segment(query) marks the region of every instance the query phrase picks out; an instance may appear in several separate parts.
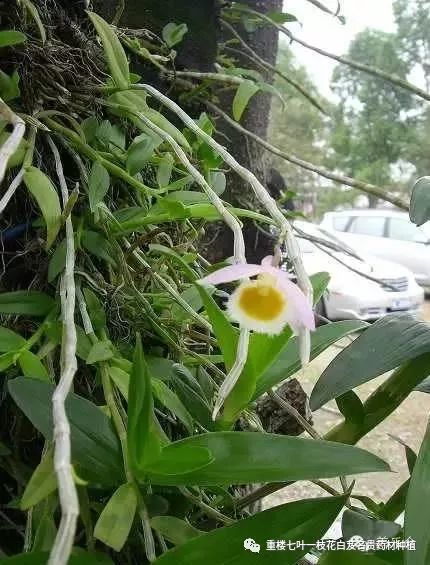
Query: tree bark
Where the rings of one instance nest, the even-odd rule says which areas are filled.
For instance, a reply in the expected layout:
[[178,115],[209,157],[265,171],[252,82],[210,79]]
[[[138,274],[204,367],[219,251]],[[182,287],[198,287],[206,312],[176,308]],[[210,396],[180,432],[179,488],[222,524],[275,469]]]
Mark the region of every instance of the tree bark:
[[[180,2],[173,0],[127,0],[120,25],[133,28],[145,28],[159,34],[168,22],[187,23],[188,30],[182,42],[176,47],[177,51],[176,63],[178,67],[201,71],[213,71],[218,51],[218,40],[230,39],[228,32],[223,35],[219,23],[219,3],[215,0],[184,0]],[[252,140],[248,139],[222,121],[218,121],[217,129],[220,134],[219,139],[242,165],[253,171],[260,181],[267,185],[270,162],[260,146]],[[278,33],[276,29],[267,25],[261,26],[252,32],[247,32],[243,25],[239,24],[235,27],[243,38],[258,55],[273,65],[276,64],[278,45]],[[208,225],[206,234],[202,242],[203,252],[211,262],[218,262],[233,254],[233,240],[231,231],[222,223]],[[271,102],[270,93],[258,92],[250,101],[241,120],[242,125],[262,138],[266,138],[268,127]],[[244,234],[247,247],[247,258],[249,262],[258,262],[273,251],[273,238],[268,236],[252,222],[245,220],[244,225]],[[255,209],[259,209],[260,205],[256,200],[249,185],[235,175],[231,174],[223,198],[234,205]],[[242,0],[252,9],[263,12],[282,9],[282,0]],[[112,0],[95,0],[94,4],[107,20],[112,20],[117,3]],[[234,92],[227,92],[220,95],[221,106],[230,113]],[[238,57],[238,66],[249,68],[249,59]],[[266,78],[270,83],[272,78],[269,74]],[[150,77],[154,83],[155,77]]]
[[[225,144],[225,135],[228,140],[228,148],[238,162],[252,171],[265,186],[269,181],[269,172],[271,164],[262,148],[255,142],[245,137],[234,129],[220,120],[217,124],[218,131],[224,135],[219,139]],[[275,28],[266,25],[258,28],[252,32],[247,32],[243,25],[239,24],[234,27],[252,49],[262,58],[275,66],[278,48],[278,33]],[[267,137],[271,103],[271,97],[269,93],[258,92],[251,99],[241,119],[241,124],[246,128],[264,139]],[[244,233],[247,252],[247,260],[252,263],[260,262],[263,257],[273,252],[273,238],[265,234],[252,221],[244,220]],[[260,205],[256,200],[249,185],[237,176],[231,175],[223,198],[232,204],[253,209],[259,209]],[[232,255],[233,241],[231,232],[224,226],[209,227],[208,241],[212,240],[216,229],[216,245],[207,246],[206,255],[211,262],[217,262],[228,256]],[[243,0],[242,3],[257,11],[264,12],[282,10],[282,0]],[[225,110],[230,113],[234,93],[228,93],[221,97],[221,104]],[[249,58],[238,59],[238,66],[249,68]],[[230,33],[226,32],[223,36],[224,40],[231,39]],[[274,77],[269,75],[265,78],[270,83]]]

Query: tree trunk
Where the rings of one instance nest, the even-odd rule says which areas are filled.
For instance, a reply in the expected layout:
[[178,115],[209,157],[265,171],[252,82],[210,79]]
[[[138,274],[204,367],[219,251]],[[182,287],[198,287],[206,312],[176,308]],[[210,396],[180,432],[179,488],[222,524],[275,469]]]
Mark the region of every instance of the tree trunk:
[[[178,52],[176,61],[177,67],[203,71],[213,71],[217,55],[217,42],[221,34],[218,18],[218,3],[214,0],[184,0],[180,2],[173,0],[127,0],[120,25],[133,28],[145,28],[159,34],[164,26],[169,22],[186,23],[189,29],[182,42],[176,47]],[[220,120],[216,123],[218,131],[222,134],[219,138],[227,147],[239,163],[253,171],[260,181],[267,185],[270,164],[267,155],[257,143],[245,137]],[[248,45],[261,57],[273,65],[276,61],[278,44],[278,31],[273,27],[265,25],[250,33],[239,23],[236,28]],[[206,236],[202,240],[203,252],[211,262],[218,262],[233,254],[233,240],[231,230],[221,223],[208,225]],[[241,119],[242,125],[262,138],[266,138],[269,120],[271,97],[269,93],[259,92],[251,99]],[[259,229],[253,222],[245,221],[243,230],[247,247],[247,258],[249,262],[258,262],[273,251],[273,239]],[[229,175],[228,185],[223,198],[232,204],[257,210],[260,206],[253,195],[251,187],[235,175]],[[252,9],[263,12],[282,9],[282,0],[242,0]],[[96,0],[94,3],[105,19],[112,20],[115,11],[116,1]],[[220,95],[220,103],[223,109],[230,114],[234,92]],[[246,68],[250,66],[249,59],[238,57],[238,66]],[[226,33],[224,39],[230,39],[230,35]],[[265,78],[270,82],[273,78],[269,76]]]
[[[241,134],[220,119],[217,123],[217,130],[228,138],[228,148],[240,164],[251,170],[263,184],[267,185],[269,178],[270,162],[260,145]],[[237,24],[236,30],[253,50],[262,58],[272,65],[276,64],[278,45],[278,31],[273,27],[265,25],[250,33],[246,31],[242,24]],[[271,97],[269,93],[257,92],[251,99],[241,119],[241,125],[253,132],[263,139],[267,136],[271,103]],[[252,221],[244,220],[244,232],[248,262],[260,262],[263,257],[273,252],[273,239],[256,226]],[[253,195],[251,187],[237,176],[230,175],[229,183],[223,197],[232,204],[256,210],[261,207]],[[217,262],[228,256],[232,255],[233,241],[231,232],[225,225],[210,227],[208,239],[212,240],[216,229],[216,245],[207,246],[206,254],[211,262]],[[264,12],[275,10],[282,10],[282,0],[243,0],[242,3],[257,11]],[[220,98],[223,109],[231,115],[231,105],[235,93],[228,93]],[[250,59],[237,57],[238,67],[250,68]],[[222,39],[231,39],[231,35],[227,31]],[[271,82],[273,77],[269,75],[266,79]],[[220,138],[221,142],[225,143],[225,138]]]

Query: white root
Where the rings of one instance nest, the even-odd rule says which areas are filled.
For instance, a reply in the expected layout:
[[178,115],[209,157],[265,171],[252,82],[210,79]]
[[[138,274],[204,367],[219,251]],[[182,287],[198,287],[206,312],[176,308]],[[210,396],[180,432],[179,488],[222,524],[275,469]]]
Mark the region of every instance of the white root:
[[[76,351],[77,339],[74,319],[75,301],[75,283],[74,276],[75,256],[73,226],[70,214],[66,220],[66,260],[65,269],[61,282],[61,307],[63,322],[62,360],[61,376],[52,398],[54,434],[54,466],[57,477],[58,488],[61,510],[61,521],[49,558],[48,565],[67,565],[73,545],[76,529],[77,518],[79,514],[79,505],[71,461],[71,449],[70,426],[65,407],[65,402],[72,385],[74,376],[77,369]],[[68,191],[62,167],[60,155],[53,141],[49,138],[49,143],[54,155],[57,174],[60,183],[63,203],[65,209],[68,199]]]
[[[171,146],[176,155],[196,181],[202,188],[228,226],[232,229],[234,236],[234,261],[237,263],[246,263],[245,249],[245,245],[240,223],[234,215],[227,209],[222,201],[200,173],[190,162],[185,153],[176,141],[166,132],[155,124],[142,113],[135,113],[145,124],[150,129],[159,136]],[[243,369],[247,359],[250,333],[247,328],[241,328],[239,337],[238,348],[235,361],[231,369],[222,384],[218,392],[212,416],[213,420],[215,420],[225,400],[235,385]]]
[[[187,126],[217,152],[230,167],[242,178],[250,184],[256,196],[264,206],[277,225],[280,231],[280,237],[285,239],[288,254],[293,264],[297,277],[297,283],[312,305],[313,290],[310,281],[304,268],[299,248],[293,233],[292,227],[279,208],[276,202],[252,172],[240,165],[228,151],[200,128],[193,119],[174,102],[150,85],[140,84],[132,87],[144,90],[161,102],[178,116]],[[299,334],[299,347],[302,364],[306,364],[310,357],[310,333],[308,329],[303,329]]]
[[25,132],[25,124],[23,120],[9,108],[9,107],[0,97],[0,118],[13,125],[13,131],[0,148],[0,183],[3,181],[8,163],[13,154],[16,152],[23,137]]

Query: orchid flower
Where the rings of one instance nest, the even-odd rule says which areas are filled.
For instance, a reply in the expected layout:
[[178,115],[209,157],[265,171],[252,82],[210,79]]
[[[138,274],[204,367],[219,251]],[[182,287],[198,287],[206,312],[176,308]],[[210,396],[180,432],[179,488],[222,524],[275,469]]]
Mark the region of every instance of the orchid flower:
[[[273,256],[268,256],[263,259],[261,265],[241,263],[223,268],[203,278],[199,282],[203,284],[211,284],[215,285],[244,279],[237,288],[229,297],[227,304],[227,311],[231,319],[239,323],[242,330],[240,334],[237,358],[229,373],[219,389],[212,416],[214,421],[225,400],[235,385],[243,369],[246,360],[250,330],[271,335],[279,334],[288,323],[301,341],[304,334],[308,335],[310,330],[315,330],[315,321],[310,303],[299,287],[290,280],[287,273],[275,266]],[[308,354],[303,355],[301,349],[302,363],[306,363],[308,359]],[[257,280],[248,280],[256,275]]]
[[[315,322],[312,308],[308,300],[299,287],[290,280],[287,273],[278,267],[273,266],[273,256],[267,256],[262,261],[261,265],[253,264],[237,264],[223,268],[201,279],[199,283],[216,285],[237,280],[245,279],[230,296],[227,303],[227,311],[231,319],[239,323],[241,327],[260,333],[265,333],[271,335],[278,335],[288,323],[295,334],[299,334],[302,329],[315,330]],[[247,280],[253,276],[257,276],[257,280]]]

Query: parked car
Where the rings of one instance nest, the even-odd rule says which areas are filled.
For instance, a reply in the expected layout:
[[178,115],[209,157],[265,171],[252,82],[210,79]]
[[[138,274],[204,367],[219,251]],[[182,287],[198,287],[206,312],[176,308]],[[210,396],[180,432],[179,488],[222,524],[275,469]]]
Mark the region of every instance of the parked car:
[[399,263],[412,271],[418,284],[430,291],[430,222],[418,227],[413,224],[406,213],[392,210],[376,209],[374,210],[353,210],[326,213],[320,225],[324,228],[336,233],[337,236],[347,243],[353,245],[358,251]]
[[321,314],[331,320],[350,319],[375,320],[393,311],[402,311],[418,314],[424,299],[424,291],[416,282],[412,272],[402,266],[395,263],[360,254],[330,233],[318,226],[307,222],[295,220],[294,226],[303,258],[304,266],[309,275],[323,271],[330,273],[330,280],[327,291],[318,306]]

